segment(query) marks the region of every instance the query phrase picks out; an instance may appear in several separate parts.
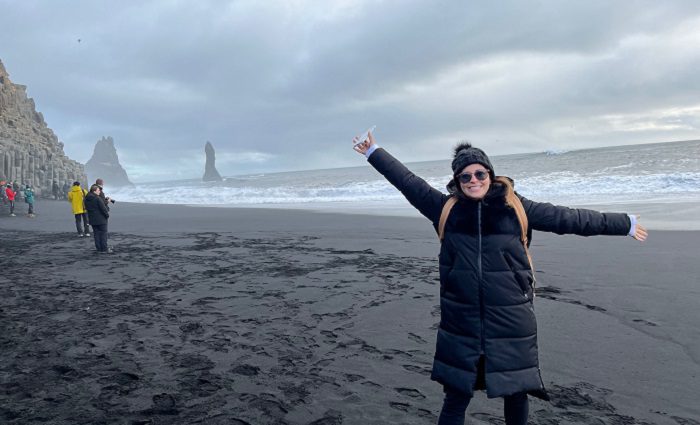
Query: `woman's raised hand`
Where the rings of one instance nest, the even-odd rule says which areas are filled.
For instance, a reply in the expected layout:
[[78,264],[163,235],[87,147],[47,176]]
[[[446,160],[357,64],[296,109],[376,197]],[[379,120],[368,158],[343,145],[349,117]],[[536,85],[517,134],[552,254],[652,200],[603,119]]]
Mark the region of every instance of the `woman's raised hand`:
[[[635,226],[635,231],[633,236],[632,237],[637,240],[641,242],[643,242],[647,239],[648,233],[645,227],[641,225],[637,222]],[[637,216],[637,219],[639,219],[639,216]]]
[[357,143],[360,136],[354,137],[352,141],[353,145],[353,149],[360,154],[364,155],[371,146],[375,144],[375,140],[371,131],[366,134],[368,134],[368,139],[361,143]]

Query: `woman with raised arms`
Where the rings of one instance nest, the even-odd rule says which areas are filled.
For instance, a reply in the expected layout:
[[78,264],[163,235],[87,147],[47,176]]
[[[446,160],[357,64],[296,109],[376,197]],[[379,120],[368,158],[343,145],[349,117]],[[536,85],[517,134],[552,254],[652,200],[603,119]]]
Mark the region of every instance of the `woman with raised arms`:
[[439,259],[441,320],[439,326],[431,378],[443,385],[445,396],[438,424],[463,424],[467,407],[475,390],[485,390],[488,398],[503,397],[505,424],[526,424],[528,415],[528,395],[548,399],[540,373],[538,358],[536,317],[533,309],[534,275],[528,249],[532,230],[585,236],[600,235],[628,235],[639,241],[646,240],[647,232],[634,216],[621,213],[605,213],[584,209],[576,209],[528,200],[513,191],[513,183],[508,177],[497,177],[490,159],[482,150],[463,142],[455,148],[451,166],[454,177],[447,186],[449,194],[444,194],[408,170],[403,164],[377,145],[371,130],[362,140],[354,139],[354,149],[365,156],[370,164],[395,186],[418,211],[431,221],[441,240]]

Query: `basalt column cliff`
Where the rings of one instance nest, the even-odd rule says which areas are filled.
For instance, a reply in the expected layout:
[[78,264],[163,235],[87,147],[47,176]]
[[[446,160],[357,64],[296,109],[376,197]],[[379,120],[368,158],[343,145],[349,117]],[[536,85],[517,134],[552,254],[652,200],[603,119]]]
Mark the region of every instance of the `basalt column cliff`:
[[12,83],[1,61],[0,62],[0,180],[16,181],[21,184],[32,184],[37,194],[50,194],[54,179],[61,186],[66,182],[80,181],[87,182],[83,165],[67,157],[63,150],[63,145],[45,122],[42,114],[36,111],[33,99],[27,97],[26,86]]

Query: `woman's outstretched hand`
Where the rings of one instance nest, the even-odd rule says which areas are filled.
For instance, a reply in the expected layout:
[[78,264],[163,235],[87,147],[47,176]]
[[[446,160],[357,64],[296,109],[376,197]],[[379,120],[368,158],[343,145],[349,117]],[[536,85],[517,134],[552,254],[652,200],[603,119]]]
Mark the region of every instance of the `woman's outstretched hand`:
[[[641,242],[643,242],[647,239],[648,233],[645,227],[641,225],[637,222],[635,226],[635,231],[632,237],[637,240]],[[637,216],[637,219],[639,219],[639,216]]]
[[364,155],[371,146],[375,144],[375,141],[371,130],[368,134],[368,139],[361,143],[357,144],[356,143],[359,137],[359,136],[354,137],[352,141],[353,145],[353,149],[360,154]]

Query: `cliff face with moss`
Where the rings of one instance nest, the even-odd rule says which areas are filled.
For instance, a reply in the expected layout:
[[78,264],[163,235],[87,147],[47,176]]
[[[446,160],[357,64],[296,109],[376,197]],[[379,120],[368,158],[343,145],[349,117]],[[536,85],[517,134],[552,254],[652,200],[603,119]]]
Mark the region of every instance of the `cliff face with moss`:
[[50,194],[54,179],[61,187],[66,182],[80,181],[87,182],[83,165],[67,157],[63,150],[63,144],[45,122],[42,114],[36,111],[34,100],[27,97],[26,86],[12,83],[4,66],[0,60],[0,180],[16,181],[21,184],[32,184],[37,194]]

